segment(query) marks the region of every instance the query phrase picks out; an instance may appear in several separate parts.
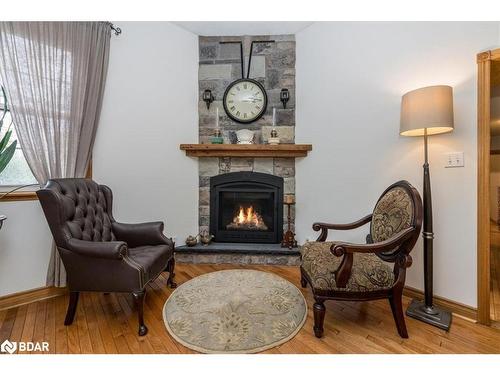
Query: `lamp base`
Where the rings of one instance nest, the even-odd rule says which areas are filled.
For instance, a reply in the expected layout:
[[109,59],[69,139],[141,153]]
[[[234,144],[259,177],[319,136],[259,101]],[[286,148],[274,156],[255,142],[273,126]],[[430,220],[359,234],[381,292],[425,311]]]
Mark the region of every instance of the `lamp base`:
[[439,328],[444,330],[449,331],[451,324],[452,317],[451,313],[438,307],[434,306],[429,307],[424,304],[426,303],[413,299],[406,312],[406,315],[416,319],[435,326]]

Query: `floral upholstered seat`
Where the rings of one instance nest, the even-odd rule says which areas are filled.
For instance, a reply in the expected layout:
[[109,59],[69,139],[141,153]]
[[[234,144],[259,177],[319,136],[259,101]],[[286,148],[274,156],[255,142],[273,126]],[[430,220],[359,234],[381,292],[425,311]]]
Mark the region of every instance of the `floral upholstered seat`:
[[302,268],[315,291],[331,291],[360,292],[390,289],[394,283],[393,265],[383,261],[374,254],[366,254],[356,253],[353,257],[353,265],[350,278],[345,288],[340,288],[336,285],[334,273],[339,267],[343,258],[333,255],[330,249],[334,242],[308,242],[301,248],[302,260]]

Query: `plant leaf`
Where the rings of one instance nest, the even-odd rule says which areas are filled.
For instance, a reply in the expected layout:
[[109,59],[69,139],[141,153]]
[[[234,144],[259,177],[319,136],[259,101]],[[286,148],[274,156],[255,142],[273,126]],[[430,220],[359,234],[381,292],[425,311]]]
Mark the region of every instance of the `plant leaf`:
[[16,140],[10,144],[1,154],[0,152],[0,174],[1,174],[8,164],[12,158],[16,149],[17,144],[17,140]]
[[11,136],[12,132],[12,130],[8,130],[0,141],[0,154],[3,152],[7,145]]

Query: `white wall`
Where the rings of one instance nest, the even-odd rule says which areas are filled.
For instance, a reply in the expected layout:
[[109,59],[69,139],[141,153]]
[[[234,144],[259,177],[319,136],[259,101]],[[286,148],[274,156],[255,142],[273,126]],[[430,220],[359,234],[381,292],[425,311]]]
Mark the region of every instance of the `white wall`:
[[22,202],[0,202],[0,212],[8,217],[0,231],[0,296],[11,294],[17,292],[41,287],[45,285],[47,269],[49,261],[52,238],[42,211],[38,201],[24,201]]
[[[399,116],[401,96],[407,91],[428,85],[447,84],[454,87],[455,132],[430,138],[430,156],[434,211],[435,251],[434,294],[476,307],[476,52],[498,45],[498,23],[439,23],[316,23],[296,35],[297,49],[297,118],[296,139],[298,143],[312,142],[313,150],[308,157],[297,161],[297,228],[299,240],[316,237],[310,226],[315,221],[345,222],[359,218],[371,211],[376,200],[385,187],[398,179],[406,179],[422,191],[423,144],[420,138],[399,137]],[[414,261],[407,278],[407,285],[423,289],[422,243],[421,238],[412,254]],[[465,168],[444,169],[444,152],[465,151]],[[368,228],[353,234],[335,232],[336,238],[351,240],[363,240]]]
[[187,157],[179,148],[179,143],[191,143],[197,141],[198,69],[198,41],[195,35],[167,22],[119,22],[123,32],[119,37],[113,37],[108,74],[101,118],[93,154],[93,176],[96,181],[110,186],[114,194],[114,216],[118,221],[133,222],[159,220],[166,221],[165,232],[168,236],[175,236],[182,243],[186,236],[197,232],[198,181],[197,160]]

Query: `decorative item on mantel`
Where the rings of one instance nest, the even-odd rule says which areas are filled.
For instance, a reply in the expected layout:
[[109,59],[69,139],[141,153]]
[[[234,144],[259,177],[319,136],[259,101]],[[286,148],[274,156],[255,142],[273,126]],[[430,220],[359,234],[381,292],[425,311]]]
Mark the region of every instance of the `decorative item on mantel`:
[[238,141],[238,144],[253,144],[254,142],[254,132],[248,129],[241,129],[243,130],[238,130],[236,133]]
[[283,239],[281,245],[283,247],[287,247],[290,249],[297,247],[297,242],[295,239],[295,233],[291,229],[291,205],[295,204],[295,200],[294,195],[284,195],[283,203],[287,206],[287,225],[288,229],[284,234]]
[[215,133],[214,137],[211,138],[211,143],[214,144],[223,144],[223,138],[220,130],[219,123],[219,109],[217,106],[216,111],[216,120]]
[[276,125],[276,108],[273,107],[273,121],[272,123],[273,127],[271,131],[270,136],[268,139],[268,143],[271,145],[276,145],[280,143],[280,138],[279,140],[278,134],[275,127]]

